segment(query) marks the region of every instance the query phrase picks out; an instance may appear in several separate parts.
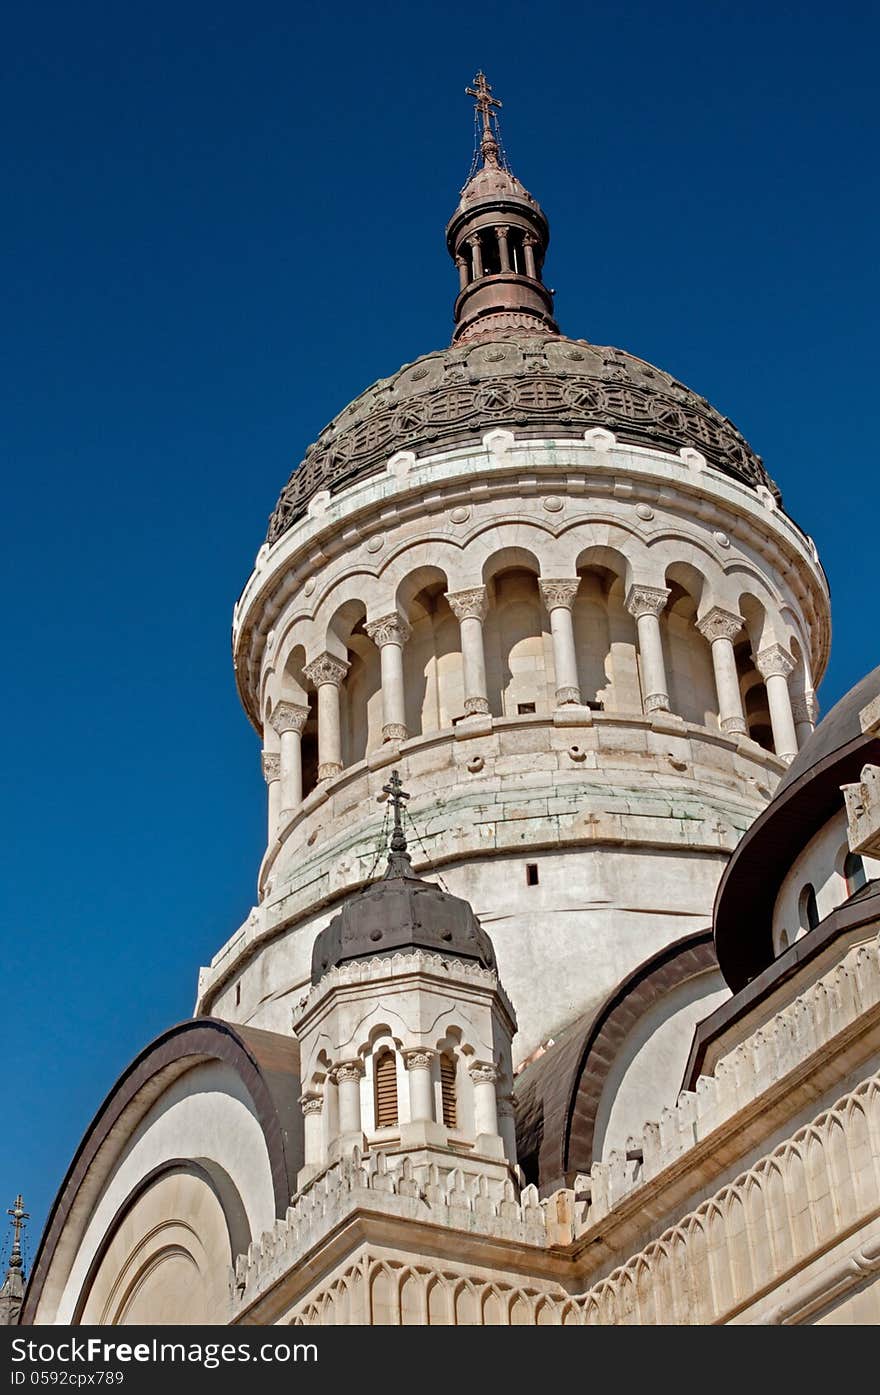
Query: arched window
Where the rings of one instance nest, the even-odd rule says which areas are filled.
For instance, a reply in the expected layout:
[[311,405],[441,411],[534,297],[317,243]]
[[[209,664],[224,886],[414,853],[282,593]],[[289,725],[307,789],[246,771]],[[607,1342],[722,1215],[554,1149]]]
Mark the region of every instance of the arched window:
[[802,890],[799,899],[800,922],[802,930],[807,931],[814,929],[819,923],[819,915],[815,890],[812,884],[808,883]]
[[454,1129],[456,1125],[456,1063],[454,1057],[445,1053],[440,1056],[440,1074],[442,1105],[442,1116],[445,1127]]
[[398,1123],[397,1072],[396,1058],[394,1052],[384,1047],[377,1055],[375,1063],[375,1112],[376,1128],[395,1127]]
[[846,882],[848,895],[852,896],[867,883],[867,875],[862,857],[850,851],[843,862],[843,875]]
[[787,930],[783,928],[779,933],[778,940],[777,954],[782,954],[789,948],[789,938]]

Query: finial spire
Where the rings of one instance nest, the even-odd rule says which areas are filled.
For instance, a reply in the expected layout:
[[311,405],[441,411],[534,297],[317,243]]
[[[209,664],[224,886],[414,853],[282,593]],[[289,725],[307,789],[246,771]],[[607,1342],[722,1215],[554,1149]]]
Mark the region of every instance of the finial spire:
[[402,824],[402,813],[406,802],[411,796],[403,790],[398,770],[394,769],[391,773],[388,784],[383,787],[383,791],[387,796],[393,811],[393,826],[389,846],[388,866],[384,875],[386,878],[398,876],[412,877],[411,860],[407,850],[407,843]]
[[21,1232],[30,1216],[24,1209],[23,1198],[19,1193],[12,1208],[7,1208],[7,1213],[11,1218],[11,1223],[14,1233],[14,1238],[8,1267],[12,1270],[21,1270],[23,1263],[21,1245]]
[[483,72],[478,71],[473,81],[473,85],[466,88],[466,94],[475,98],[475,109],[482,120],[482,136],[480,146],[484,164],[495,167],[500,166],[499,145],[497,135],[497,111],[502,108],[503,103],[492,94],[492,88]]

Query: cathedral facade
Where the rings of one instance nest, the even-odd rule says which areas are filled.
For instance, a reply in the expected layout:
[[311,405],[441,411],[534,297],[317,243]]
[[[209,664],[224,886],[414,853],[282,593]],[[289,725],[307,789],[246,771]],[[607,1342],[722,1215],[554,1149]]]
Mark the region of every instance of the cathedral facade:
[[786,514],[779,489],[738,429],[694,391],[630,353],[562,335],[542,270],[550,233],[544,211],[511,171],[498,138],[496,98],[481,74],[473,86],[482,138],[445,236],[459,278],[452,342],[374,384],[328,424],[283,489],[232,620],[235,670],[241,701],[261,740],[269,829],[253,913],[200,973],[195,1017],[166,1031],[130,1064],[88,1128],[55,1202],[25,1291],[21,1320],[39,1324],[218,1323],[487,1325],[878,1321],[880,1312],[880,1017],[880,669],[871,674],[817,726],[816,696],[830,646],[829,588],[812,539]]

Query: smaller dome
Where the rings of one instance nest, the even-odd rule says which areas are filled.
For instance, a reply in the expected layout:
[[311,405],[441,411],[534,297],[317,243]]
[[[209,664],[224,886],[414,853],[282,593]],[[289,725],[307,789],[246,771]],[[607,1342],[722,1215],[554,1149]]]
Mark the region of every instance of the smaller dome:
[[501,199],[514,199],[524,202],[534,209],[539,210],[539,204],[509,169],[496,164],[483,166],[468,181],[462,190],[459,204],[456,213],[469,209],[474,205],[483,201],[495,201]]
[[492,943],[468,902],[413,874],[395,875],[396,869],[392,863],[387,875],[350,898],[315,940],[312,957],[311,982],[316,985],[327,971],[345,962],[418,949],[475,961],[485,968],[494,970],[495,958]]

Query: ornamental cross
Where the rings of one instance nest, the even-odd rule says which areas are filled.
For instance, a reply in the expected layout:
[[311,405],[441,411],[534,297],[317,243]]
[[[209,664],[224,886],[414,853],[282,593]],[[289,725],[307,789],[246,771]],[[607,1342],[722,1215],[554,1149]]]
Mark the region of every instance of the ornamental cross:
[[24,1209],[23,1198],[20,1193],[16,1198],[13,1208],[7,1208],[7,1213],[11,1218],[11,1223],[14,1233],[14,1237],[10,1261],[10,1268],[20,1268],[22,1263],[21,1256],[21,1232],[30,1216]]
[[466,95],[474,97],[476,110],[481,114],[484,134],[490,135],[493,109],[500,109],[503,105],[501,101],[493,96],[491,87],[482,71],[478,71],[475,77],[473,87],[466,87]]
[[407,844],[402,825],[402,813],[406,802],[411,796],[403,790],[399,772],[395,769],[391,773],[388,784],[382,787],[393,810],[394,824],[390,842],[389,866],[386,875],[413,875],[409,869],[410,860],[407,851]]

